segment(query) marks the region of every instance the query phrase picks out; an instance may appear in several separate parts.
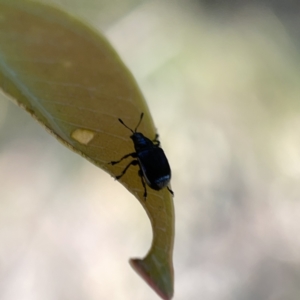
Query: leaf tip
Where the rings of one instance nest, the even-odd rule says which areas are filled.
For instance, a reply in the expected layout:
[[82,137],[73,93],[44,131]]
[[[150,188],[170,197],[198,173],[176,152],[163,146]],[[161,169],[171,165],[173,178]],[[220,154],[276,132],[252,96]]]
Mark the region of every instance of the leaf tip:
[[173,295],[173,283],[171,283],[171,287],[168,283],[167,285],[162,284],[163,282],[161,278],[159,278],[152,276],[151,271],[151,266],[147,261],[146,259],[131,259],[130,258],[129,263],[131,266],[145,281],[163,300],[168,300],[172,299]]

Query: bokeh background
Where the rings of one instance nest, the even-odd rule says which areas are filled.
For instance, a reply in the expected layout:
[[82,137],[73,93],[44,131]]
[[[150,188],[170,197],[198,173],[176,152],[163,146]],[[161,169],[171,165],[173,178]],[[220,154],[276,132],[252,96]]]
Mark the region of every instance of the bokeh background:
[[[173,171],[172,187],[175,193],[176,235],[174,254],[175,280],[175,300],[198,300],[300,300],[300,70],[299,66],[300,8],[296,1],[280,1],[112,0],[45,0],[41,2],[58,5],[105,34],[136,78],[147,100]],[[129,257],[143,257],[148,250],[151,242],[150,223],[139,203],[127,190],[102,171],[61,145],[27,114],[1,94],[0,99],[0,300],[40,300],[159,299],[157,295],[141,280],[128,264]]]

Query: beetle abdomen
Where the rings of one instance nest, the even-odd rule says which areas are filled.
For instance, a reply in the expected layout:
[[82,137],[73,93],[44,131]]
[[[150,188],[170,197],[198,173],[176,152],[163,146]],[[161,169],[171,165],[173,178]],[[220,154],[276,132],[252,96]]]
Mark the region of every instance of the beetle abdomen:
[[138,153],[138,158],[141,169],[148,186],[155,190],[159,190],[165,187],[169,184],[171,177],[171,172],[169,164],[164,152],[161,148],[157,147],[153,147],[153,148],[142,151]]
[[171,177],[170,175],[167,175],[156,179],[155,182],[152,182],[151,185],[149,184],[150,187],[155,190],[159,190],[165,187],[169,184]]

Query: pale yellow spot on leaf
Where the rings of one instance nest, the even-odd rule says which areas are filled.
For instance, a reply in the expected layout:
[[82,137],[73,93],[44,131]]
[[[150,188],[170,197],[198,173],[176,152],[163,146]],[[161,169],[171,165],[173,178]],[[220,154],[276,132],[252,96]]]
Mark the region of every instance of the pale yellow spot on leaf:
[[70,61],[63,61],[63,67],[66,68],[70,68],[72,66],[72,62]]
[[94,138],[95,134],[94,132],[86,129],[75,129],[71,135],[72,138],[82,144],[86,145]]

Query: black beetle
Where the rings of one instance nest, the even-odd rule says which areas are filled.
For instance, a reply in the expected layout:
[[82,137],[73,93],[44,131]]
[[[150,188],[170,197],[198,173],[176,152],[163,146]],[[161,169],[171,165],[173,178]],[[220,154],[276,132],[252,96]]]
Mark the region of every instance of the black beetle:
[[114,165],[120,162],[124,159],[128,157],[137,158],[130,162],[119,176],[116,176],[116,179],[120,179],[126,172],[131,165],[139,165],[139,171],[138,173],[141,178],[142,183],[144,190],[144,197],[146,201],[147,195],[147,191],[145,181],[149,187],[155,190],[160,190],[165,187],[166,187],[172,195],[174,195],[173,191],[168,187],[171,177],[171,170],[167,159],[164,152],[160,147],[160,143],[158,139],[158,133],[152,141],[139,132],[137,130],[143,118],[144,114],[145,113],[141,113],[140,119],[134,131],[130,128],[119,118],[118,121],[132,132],[131,138],[134,144],[135,152],[127,154],[117,161],[111,161],[110,164]]

